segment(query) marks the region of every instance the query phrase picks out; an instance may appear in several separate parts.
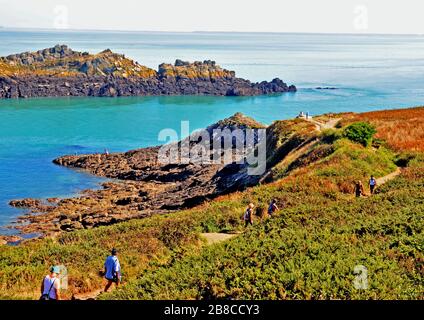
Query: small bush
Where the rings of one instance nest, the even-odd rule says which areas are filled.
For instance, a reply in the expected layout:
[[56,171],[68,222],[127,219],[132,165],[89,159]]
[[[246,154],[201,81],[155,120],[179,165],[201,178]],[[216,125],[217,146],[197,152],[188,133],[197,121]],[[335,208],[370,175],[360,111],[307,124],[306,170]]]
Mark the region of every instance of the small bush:
[[364,122],[358,122],[352,124],[345,128],[344,132],[344,136],[348,138],[350,140],[361,144],[366,147],[367,146],[372,142],[373,135],[377,132],[376,131],[374,127],[368,123]]
[[396,165],[400,167],[407,167],[411,161],[415,159],[417,155],[413,153],[403,153],[399,155],[398,155],[395,160]]

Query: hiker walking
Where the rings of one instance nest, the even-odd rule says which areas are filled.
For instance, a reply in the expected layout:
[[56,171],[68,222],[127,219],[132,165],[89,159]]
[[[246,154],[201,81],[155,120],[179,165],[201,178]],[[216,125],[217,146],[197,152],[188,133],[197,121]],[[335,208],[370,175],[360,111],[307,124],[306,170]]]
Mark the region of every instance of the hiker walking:
[[60,300],[60,280],[58,277],[60,273],[60,269],[58,266],[54,266],[50,268],[50,274],[46,276],[45,277],[42,282],[41,287],[41,295],[40,300]]
[[249,224],[252,225],[253,225],[253,212],[254,204],[252,203],[250,203],[247,208],[243,216],[243,220],[245,221],[245,226],[246,228]]
[[373,175],[372,174],[369,181],[370,193],[373,194],[374,194],[374,191],[377,185],[377,182]]
[[278,206],[276,204],[276,199],[272,199],[269,205],[268,210],[268,215],[272,217],[274,213],[278,210],[279,210]]
[[355,185],[355,195],[356,197],[360,197],[365,195],[364,188],[362,182],[359,180],[358,180]]
[[104,265],[105,271],[105,277],[108,282],[105,287],[104,292],[107,292],[112,284],[116,282],[116,286],[118,286],[121,280],[121,269],[119,261],[117,255],[118,251],[114,248],[111,252],[111,255],[107,257],[107,258]]

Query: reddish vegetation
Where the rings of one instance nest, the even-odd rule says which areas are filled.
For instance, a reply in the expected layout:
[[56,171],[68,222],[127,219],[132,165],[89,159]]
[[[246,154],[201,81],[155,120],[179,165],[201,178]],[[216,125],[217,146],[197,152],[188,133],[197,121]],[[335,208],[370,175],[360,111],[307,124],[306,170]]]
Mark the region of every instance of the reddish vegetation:
[[342,122],[348,122],[365,121],[369,122],[375,126],[377,130],[376,138],[383,139],[394,149],[400,151],[424,151],[424,107],[418,107],[416,108],[392,110],[387,110],[357,114],[351,114]]

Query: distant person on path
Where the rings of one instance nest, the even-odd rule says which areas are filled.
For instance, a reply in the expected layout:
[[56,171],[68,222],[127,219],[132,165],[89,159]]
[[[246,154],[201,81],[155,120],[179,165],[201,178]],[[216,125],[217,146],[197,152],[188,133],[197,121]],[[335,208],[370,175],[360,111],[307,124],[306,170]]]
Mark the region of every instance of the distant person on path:
[[40,300],[60,300],[60,280],[58,277],[60,273],[60,269],[58,266],[54,266],[50,268],[50,274],[45,277],[42,282],[41,287],[41,295]]
[[276,204],[276,199],[272,199],[269,205],[268,210],[268,215],[272,217],[274,213],[278,210],[279,210],[278,206]]
[[107,292],[112,284],[115,283],[118,287],[121,280],[121,269],[119,261],[117,255],[118,251],[114,248],[113,250],[112,248],[111,256],[108,256],[106,260],[104,265],[105,271],[105,277],[108,282],[105,287],[104,292]]
[[374,194],[374,191],[377,185],[376,179],[375,179],[373,175],[371,175],[371,177],[369,181],[370,193],[373,194]]
[[253,225],[253,213],[254,204],[252,203],[250,203],[243,216],[243,220],[245,221],[245,226],[246,228],[249,224],[252,225]]
[[359,180],[358,180],[355,185],[355,195],[356,197],[360,197],[365,195],[364,188],[362,182]]

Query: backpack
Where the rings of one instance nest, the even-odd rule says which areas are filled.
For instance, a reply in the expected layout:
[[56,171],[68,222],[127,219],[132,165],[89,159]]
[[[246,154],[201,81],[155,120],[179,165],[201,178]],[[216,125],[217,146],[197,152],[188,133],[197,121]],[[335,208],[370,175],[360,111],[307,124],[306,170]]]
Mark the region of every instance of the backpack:
[[248,208],[245,212],[244,216],[244,220],[247,221],[251,220],[251,210],[249,209]]
[[57,278],[55,278],[49,289],[49,290],[46,294],[42,294],[40,298],[40,300],[50,300],[50,294],[51,290],[55,283],[56,279]]

